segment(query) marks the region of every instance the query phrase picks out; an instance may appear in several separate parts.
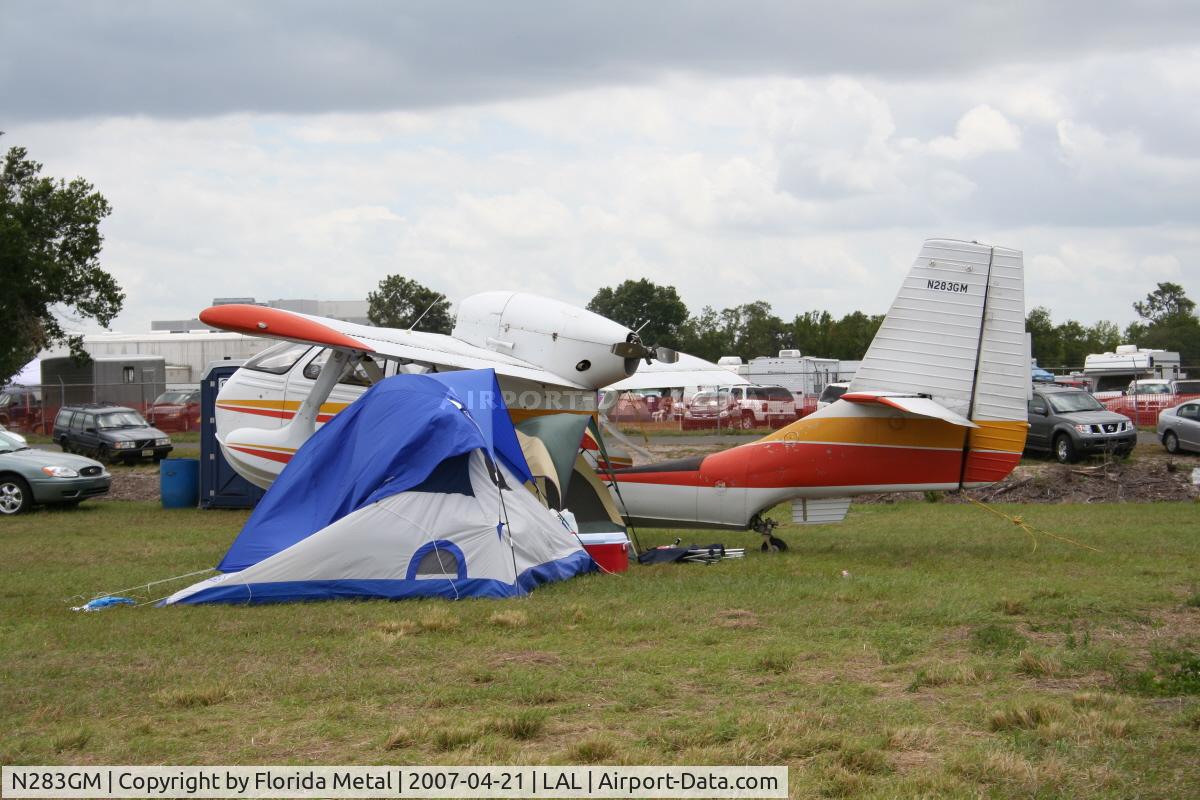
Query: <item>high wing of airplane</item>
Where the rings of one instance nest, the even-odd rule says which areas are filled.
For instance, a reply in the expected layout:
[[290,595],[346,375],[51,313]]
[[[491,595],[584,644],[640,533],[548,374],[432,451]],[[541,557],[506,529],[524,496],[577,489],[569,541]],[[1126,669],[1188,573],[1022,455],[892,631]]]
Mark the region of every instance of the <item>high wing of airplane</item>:
[[491,291],[462,300],[451,336],[357,325],[257,306],[215,306],[201,313],[201,320],[215,327],[283,340],[249,361],[228,380],[217,398],[217,437],[236,472],[267,488],[314,429],[361,395],[369,385],[389,375],[487,367],[494,369],[533,471],[545,478],[539,488],[546,503],[573,511],[584,530],[609,530],[624,525],[755,530],[777,544],[763,512],[781,502],[793,500],[793,521],[806,524],[840,521],[854,495],[882,491],[952,490],[986,485],[1004,478],[1019,461],[1026,433],[1029,350],[1024,330],[1023,265],[1020,251],[970,242],[931,238],[924,243],[847,392],[840,400],[759,440],[703,457],[625,468],[607,454],[588,460],[579,451],[601,446],[584,428],[596,412],[597,390],[633,377],[641,361],[676,361],[673,352],[644,345],[633,331],[588,311],[533,294]]
[[218,441],[235,471],[265,489],[317,427],[357,398],[374,382],[395,374],[486,368],[494,369],[514,421],[554,414],[594,415],[598,389],[633,374],[643,359],[674,360],[674,352],[644,345],[636,333],[606,318],[553,299],[517,292],[486,292],[461,301],[454,330],[448,335],[366,326],[260,306],[231,304],[210,307],[199,314],[202,321],[216,328],[283,340],[246,363],[226,382],[217,399],[216,425]]

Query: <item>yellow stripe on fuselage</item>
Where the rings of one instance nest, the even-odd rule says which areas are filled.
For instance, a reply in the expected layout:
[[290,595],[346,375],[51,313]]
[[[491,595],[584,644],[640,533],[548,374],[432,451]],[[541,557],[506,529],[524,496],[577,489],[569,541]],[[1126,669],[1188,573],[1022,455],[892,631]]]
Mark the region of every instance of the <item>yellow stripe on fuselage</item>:
[[[967,444],[970,448],[1018,453],[1022,451],[1028,426],[1026,422],[976,420],[977,429],[967,429],[938,419],[906,417],[856,417],[810,417],[801,419],[759,440],[763,442],[777,441],[818,442],[940,449],[958,449]],[[969,439],[963,440],[969,430]]]
[[[277,399],[232,399],[218,402],[218,407],[228,410],[236,411],[238,407],[242,407],[284,411],[296,411],[300,408],[302,401]],[[321,405],[319,413],[335,414],[345,409],[350,404],[343,402],[328,402]]]
[[969,449],[1019,453],[1023,451],[1029,426],[1026,421],[973,420],[980,428],[970,430],[968,443]]

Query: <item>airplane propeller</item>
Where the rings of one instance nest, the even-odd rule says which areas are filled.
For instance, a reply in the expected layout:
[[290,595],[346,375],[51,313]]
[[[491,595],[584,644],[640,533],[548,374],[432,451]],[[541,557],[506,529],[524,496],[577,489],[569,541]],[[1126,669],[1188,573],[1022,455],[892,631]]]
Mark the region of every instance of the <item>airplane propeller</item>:
[[613,354],[623,358],[645,359],[648,363],[654,360],[664,363],[676,363],[678,359],[678,352],[670,348],[658,346],[653,347],[645,345],[637,338],[631,336],[631,340],[614,344],[610,350]]

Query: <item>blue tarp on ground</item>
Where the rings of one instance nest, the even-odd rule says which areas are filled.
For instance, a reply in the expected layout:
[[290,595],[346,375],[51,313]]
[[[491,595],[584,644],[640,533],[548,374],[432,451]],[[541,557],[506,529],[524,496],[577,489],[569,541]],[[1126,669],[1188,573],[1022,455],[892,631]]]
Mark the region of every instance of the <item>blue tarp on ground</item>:
[[240,571],[293,545],[335,521],[375,501],[420,486],[444,460],[481,448],[523,482],[531,477],[492,369],[424,375],[400,375],[381,381],[316,432],[295,455],[257,507],[217,568],[224,573]]

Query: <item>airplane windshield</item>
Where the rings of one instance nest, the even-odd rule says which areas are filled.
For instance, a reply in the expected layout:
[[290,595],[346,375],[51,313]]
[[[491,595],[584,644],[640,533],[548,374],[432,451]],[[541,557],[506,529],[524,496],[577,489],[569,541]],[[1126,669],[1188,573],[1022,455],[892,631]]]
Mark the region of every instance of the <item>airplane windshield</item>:
[[309,351],[310,345],[288,342],[282,342],[263,351],[249,360],[242,368],[275,374],[283,374],[289,371],[303,355]]

